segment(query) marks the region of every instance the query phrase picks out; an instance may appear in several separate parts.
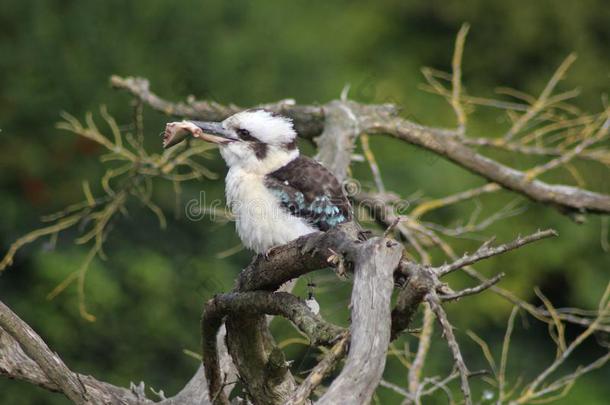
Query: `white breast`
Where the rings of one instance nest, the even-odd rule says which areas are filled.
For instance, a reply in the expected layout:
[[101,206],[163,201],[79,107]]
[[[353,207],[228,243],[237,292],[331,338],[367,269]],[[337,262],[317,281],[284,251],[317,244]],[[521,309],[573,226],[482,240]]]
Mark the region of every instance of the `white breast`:
[[289,214],[280,206],[279,201],[264,185],[264,174],[249,173],[238,167],[232,167],[229,171],[226,178],[226,192],[227,202],[236,218],[236,230],[244,245],[258,253],[263,253],[273,246],[284,244],[299,237],[317,231],[305,221]]

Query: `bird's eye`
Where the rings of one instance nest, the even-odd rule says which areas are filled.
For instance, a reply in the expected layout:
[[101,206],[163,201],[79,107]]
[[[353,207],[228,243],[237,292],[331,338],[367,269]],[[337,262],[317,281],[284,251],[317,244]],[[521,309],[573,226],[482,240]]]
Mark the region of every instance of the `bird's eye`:
[[238,128],[236,131],[239,136],[242,140],[245,140],[250,141],[255,140],[254,138],[247,129],[242,128]]

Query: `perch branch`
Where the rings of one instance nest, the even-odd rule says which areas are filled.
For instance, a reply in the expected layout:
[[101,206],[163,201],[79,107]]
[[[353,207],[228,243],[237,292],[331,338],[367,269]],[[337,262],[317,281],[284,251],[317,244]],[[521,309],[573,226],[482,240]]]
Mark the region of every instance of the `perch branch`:
[[332,229],[324,233],[320,232],[307,235],[274,249],[268,258],[258,255],[253,262],[241,272],[236,283],[235,291],[270,290],[274,290],[283,284],[293,279],[313,271],[328,267],[328,259],[333,254],[331,250],[339,254],[346,255],[358,249],[355,243],[358,237],[359,229],[351,222]]
[[381,378],[385,364],[387,351],[391,336],[390,321],[390,301],[393,288],[393,274],[402,256],[402,247],[397,243],[387,239],[373,238],[363,243],[354,262],[354,282],[351,301],[351,340],[349,353],[344,368],[317,403],[321,405],[326,404],[360,404],[369,402]]

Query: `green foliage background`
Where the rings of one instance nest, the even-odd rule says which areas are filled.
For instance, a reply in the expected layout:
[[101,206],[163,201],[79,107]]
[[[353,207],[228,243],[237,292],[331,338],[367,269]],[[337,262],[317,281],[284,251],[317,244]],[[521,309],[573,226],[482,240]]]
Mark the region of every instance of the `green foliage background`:
[[[574,50],[580,57],[561,88],[581,87],[580,107],[599,112],[602,94],[610,89],[610,9],[604,0],[566,1],[396,1],[360,2],[338,1],[118,1],[90,2],[59,0],[32,2],[5,0],[0,4],[0,246],[3,253],[14,239],[39,226],[39,217],[82,199],[81,180],[90,180],[94,193],[101,191],[95,183],[103,172],[98,147],[54,128],[62,110],[81,118],[104,103],[121,124],[128,124],[132,114],[128,97],[108,88],[110,74],[147,76],[155,92],[176,100],[189,95],[247,106],[291,97],[302,103],[325,102],[338,96],[345,83],[352,83],[351,97],[364,102],[397,102],[410,119],[433,126],[453,126],[455,118],[443,100],[418,90],[421,65],[449,69],[455,34],[464,21],[472,24],[464,58],[464,81],[469,93],[490,96],[495,85],[505,85],[536,94],[562,59]],[[251,258],[247,251],[222,259],[216,254],[240,243],[231,226],[169,217],[168,229],[160,231],[155,218],[144,207],[132,206],[129,216],[118,220],[107,244],[108,261],[95,260],[86,284],[88,306],[98,319],[90,324],[79,316],[75,287],[50,301],[44,297],[68,274],[77,268],[87,251],[73,245],[74,232],[62,235],[54,251],[43,241],[27,247],[17,255],[14,266],[0,276],[0,298],[32,325],[72,368],[123,386],[139,380],[170,395],[180,389],[197,367],[197,361],[182,350],[198,351],[201,302],[231,287],[236,274]],[[523,202],[527,210],[522,216],[499,223],[484,233],[504,240],[545,227],[556,227],[562,236],[490,261],[480,266],[488,275],[502,270],[508,274],[502,285],[537,303],[531,289],[537,284],[557,306],[594,307],[608,279],[610,260],[600,247],[600,218],[593,216],[580,227],[554,210]],[[397,141],[371,139],[388,188],[407,196],[419,190],[433,198],[482,184],[481,180],[450,164]],[[448,307],[472,370],[486,367],[480,352],[463,333],[470,328],[488,339],[497,356],[510,307],[490,293]],[[531,324],[527,329],[520,323],[511,354],[510,379],[532,376],[555,355],[544,328]],[[346,324],[350,287],[321,272],[314,276],[323,315],[336,322]],[[26,384],[2,379],[0,383],[0,404],[64,404],[66,399]],[[610,374],[608,367],[584,379],[562,403],[607,404]],[[480,136],[498,136],[507,125],[494,111],[480,110],[471,121],[471,131]],[[189,183],[183,191],[182,205],[205,189],[207,200],[222,198],[222,180]],[[147,109],[144,119],[149,149],[160,149],[158,136],[167,118]],[[610,194],[610,179],[603,167],[581,167],[591,189]],[[475,206],[469,203],[430,215],[430,219],[449,225],[468,217]],[[428,373],[450,371],[449,355],[440,338],[433,349]],[[286,348],[301,372],[311,366],[317,353],[297,343]],[[155,197],[168,214],[174,210],[172,187],[159,186]],[[385,378],[404,385],[405,369],[392,357]],[[490,212],[516,196],[504,192],[481,200]],[[601,352],[593,344],[578,353],[571,366],[583,363]],[[282,321],[272,325],[280,341],[297,335]],[[399,403],[400,397],[381,387],[377,399],[382,403]],[[368,186],[371,182],[366,165],[355,163],[354,174]],[[499,154],[494,157],[522,168],[533,162]],[[224,176],[224,164],[218,157],[209,163],[212,170]],[[472,250],[477,243],[459,240],[456,249]],[[566,171],[550,177],[556,181],[572,182]],[[467,284],[458,274],[451,279],[455,286]],[[414,342],[407,336],[395,345],[400,348]],[[475,389],[475,398],[482,397],[482,384]]]

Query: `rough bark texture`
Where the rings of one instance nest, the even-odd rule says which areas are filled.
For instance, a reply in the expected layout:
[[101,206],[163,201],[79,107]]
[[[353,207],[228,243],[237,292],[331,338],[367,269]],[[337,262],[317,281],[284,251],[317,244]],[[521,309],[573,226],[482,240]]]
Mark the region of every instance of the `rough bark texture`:
[[374,238],[364,243],[354,259],[354,282],[351,303],[351,343],[348,356],[343,370],[320,399],[317,404],[361,404],[369,402],[380,380],[385,366],[386,354],[390,340],[390,301],[393,289],[393,272],[398,265],[402,255],[402,246],[391,240],[380,238]]
[[269,332],[265,315],[241,315],[236,313],[227,317],[226,321],[227,329],[227,346],[241,379],[245,384],[250,400],[256,404],[283,404],[290,395],[296,386],[282,352],[276,347],[272,337]]
[[[331,345],[345,330],[323,320],[320,316],[312,313],[304,301],[287,292],[276,292],[257,291],[253,292],[237,292],[217,295],[206,304],[202,321],[203,351],[205,372],[210,388],[210,398],[224,404],[228,401],[222,391],[224,378],[220,366],[217,334],[224,318],[228,316],[227,328],[230,332],[227,336],[230,350],[241,375],[259,375],[262,365],[270,372],[248,385],[248,390],[256,402],[269,403],[283,403],[291,392],[285,388],[274,388],[283,377],[290,376],[286,367],[280,360],[281,351],[274,348],[263,314],[272,315],[280,315],[292,321],[294,325],[308,337],[312,345]],[[242,345],[248,341],[257,343],[248,345],[254,350],[243,351]],[[273,373],[271,384],[265,383]]]
[[420,304],[428,292],[432,290],[436,287],[436,279],[429,268],[425,268],[409,266],[407,283],[399,290],[394,308],[391,315],[392,322],[391,327],[391,331],[392,339],[396,339],[409,325]]
[[147,404],[152,402],[132,391],[99,381],[92,377],[75,373],[70,370],[55,352],[51,351],[41,338],[26,324],[0,301],[0,373],[16,379],[24,380],[52,391],[61,392],[76,404]]

